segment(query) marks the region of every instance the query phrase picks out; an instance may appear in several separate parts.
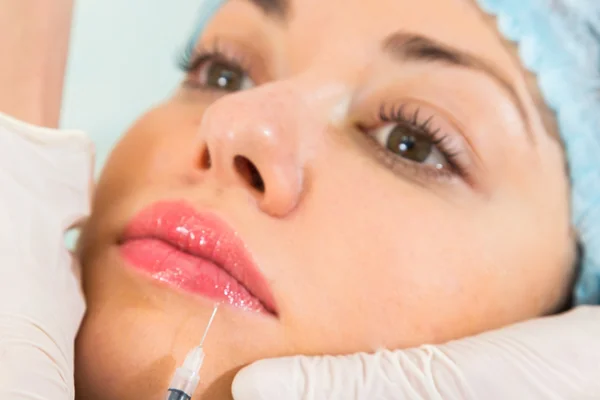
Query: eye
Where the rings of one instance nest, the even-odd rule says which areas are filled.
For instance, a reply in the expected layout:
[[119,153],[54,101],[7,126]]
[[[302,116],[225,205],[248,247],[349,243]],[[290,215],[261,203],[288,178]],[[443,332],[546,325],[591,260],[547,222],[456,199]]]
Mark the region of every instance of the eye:
[[255,85],[242,68],[229,62],[216,59],[217,60],[207,60],[200,66],[199,77],[201,85],[213,89],[229,92],[234,92],[249,89]]
[[409,127],[402,123],[390,124],[376,130],[373,135],[378,142],[389,151],[402,158],[417,163],[431,165],[438,169],[442,169],[448,167],[448,161],[442,152],[434,142],[433,135],[421,133],[417,131],[413,127]]
[[422,180],[446,181],[461,178],[470,183],[471,177],[467,147],[463,140],[462,135],[433,108],[426,105],[418,105],[407,103],[394,106],[390,108],[382,105],[373,125],[357,125],[367,135],[377,158],[383,165],[401,177],[406,177],[408,173]]

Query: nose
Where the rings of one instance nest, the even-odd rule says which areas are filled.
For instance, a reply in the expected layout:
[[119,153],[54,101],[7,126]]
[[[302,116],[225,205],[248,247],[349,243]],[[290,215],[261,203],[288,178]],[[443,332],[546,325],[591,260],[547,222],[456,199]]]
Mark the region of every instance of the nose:
[[201,144],[199,154],[198,166],[207,174],[212,174],[219,185],[243,187],[255,198],[262,211],[276,217],[284,217],[297,207],[304,187],[306,158],[303,150],[309,145],[309,140],[301,141],[301,133],[316,133],[314,120],[310,118],[310,110],[299,94],[293,90],[274,84],[270,86],[227,95],[213,103],[205,112],[200,129]]

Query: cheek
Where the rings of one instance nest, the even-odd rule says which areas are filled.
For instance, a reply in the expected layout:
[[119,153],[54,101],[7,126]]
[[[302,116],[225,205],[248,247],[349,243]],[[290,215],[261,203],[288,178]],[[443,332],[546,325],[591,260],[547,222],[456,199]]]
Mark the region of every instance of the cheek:
[[[446,196],[418,186],[371,163],[330,155],[327,162],[336,169],[323,166],[312,185],[296,229],[306,235],[294,234],[295,246],[289,252],[304,263],[296,268],[303,272],[294,275],[295,291],[302,294],[302,302],[292,300],[296,317],[325,337],[338,337],[343,334],[347,341],[345,345],[361,348],[404,347],[448,340],[494,328],[541,313],[531,289],[540,273],[538,266],[544,261],[539,256],[548,244],[546,240],[531,241],[531,218],[523,221],[525,228],[515,231],[514,217],[536,213],[522,204],[514,206],[502,199],[494,200],[465,196],[460,204],[456,202],[459,192]],[[337,342],[323,345],[329,350],[344,348]],[[311,341],[323,343],[316,335]],[[319,309],[319,317],[315,318],[314,309]],[[555,275],[549,279],[557,283]]]
[[200,123],[201,114],[187,106],[172,101],[149,112],[137,121],[123,137],[111,153],[103,172],[97,188],[101,200],[106,200],[119,194],[133,193],[147,185],[172,180],[174,176],[181,176],[181,171],[188,171],[190,166],[196,159],[195,137]]
[[[473,281],[477,272],[470,270],[474,256],[468,235],[477,235],[467,218],[440,197],[425,189],[419,188],[366,160],[364,156],[351,159],[332,155],[327,160],[328,165],[336,165],[335,170],[324,165],[312,185],[294,232],[295,246],[289,251],[304,264],[293,269],[293,282],[302,282],[302,300],[293,303],[301,311],[294,311],[295,317],[315,321],[314,316],[302,310],[319,308],[321,316],[317,319],[325,324],[324,330],[340,329],[349,342],[360,343],[360,348],[369,347],[418,344],[444,334],[450,336],[457,333],[442,325],[462,314],[461,305],[471,300],[477,287]],[[307,301],[329,305],[325,308],[318,304],[307,306]],[[411,326],[405,326],[404,321],[411,321]],[[336,321],[334,328],[331,321]]]

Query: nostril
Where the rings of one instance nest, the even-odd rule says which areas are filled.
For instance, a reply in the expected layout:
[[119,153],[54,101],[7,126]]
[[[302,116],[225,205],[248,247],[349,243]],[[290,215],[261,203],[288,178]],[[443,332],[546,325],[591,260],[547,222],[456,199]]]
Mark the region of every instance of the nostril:
[[208,147],[205,147],[201,155],[200,160],[200,167],[203,169],[210,169],[211,167],[212,162],[210,154]]
[[260,173],[256,167],[248,158],[241,156],[236,156],[234,159],[235,170],[239,173],[250,186],[261,193],[265,193],[265,185]]

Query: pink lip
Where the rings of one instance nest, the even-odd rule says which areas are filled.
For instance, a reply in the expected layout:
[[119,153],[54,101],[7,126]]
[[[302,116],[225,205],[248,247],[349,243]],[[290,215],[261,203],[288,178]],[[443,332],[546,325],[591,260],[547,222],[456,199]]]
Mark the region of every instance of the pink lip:
[[145,209],[132,219],[125,229],[120,248],[122,256],[134,267],[149,274],[153,278],[185,291],[201,295],[245,310],[271,313],[276,316],[275,304],[266,280],[253,262],[246,250],[243,242],[234,231],[215,215],[207,213],[200,213],[184,202],[159,202]]

